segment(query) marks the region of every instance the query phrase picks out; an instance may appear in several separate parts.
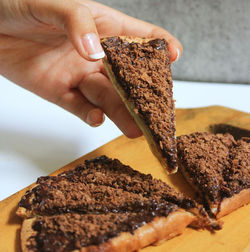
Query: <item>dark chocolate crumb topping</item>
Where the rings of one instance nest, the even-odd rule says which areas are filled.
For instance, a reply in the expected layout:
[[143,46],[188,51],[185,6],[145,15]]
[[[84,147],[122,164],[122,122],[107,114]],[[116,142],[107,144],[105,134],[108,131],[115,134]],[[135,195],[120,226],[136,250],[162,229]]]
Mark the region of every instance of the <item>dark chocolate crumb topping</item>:
[[198,187],[201,192],[205,195],[207,195],[212,202],[219,202],[224,198],[230,197],[244,189],[250,188],[250,138],[244,137],[237,141],[229,134],[219,134],[215,135],[207,132],[201,133],[197,132],[190,135],[184,135],[177,138],[178,157],[183,165],[186,173],[188,173],[189,179],[191,183]]
[[167,42],[163,39],[157,39],[142,43],[129,42],[118,37],[111,37],[102,42],[103,47],[118,83],[119,83],[126,94],[128,100],[135,106],[135,113],[139,115],[149,129],[155,141],[162,156],[166,161],[170,170],[175,170],[177,166],[176,141],[175,138],[175,122],[174,103],[172,91],[172,79]]
[[[38,233],[30,239],[30,246],[35,251],[68,251],[86,246],[99,244],[115,236],[124,231],[133,232],[137,228],[152,220],[157,216],[166,216],[180,207],[186,209],[194,208],[195,204],[192,200],[175,191],[175,190],[160,180],[153,179],[151,175],[146,175],[134,170],[128,166],[124,165],[117,160],[108,159],[105,155],[101,157],[87,161],[73,170],[62,173],[57,176],[52,176],[40,177],[37,181],[37,186],[27,192],[18,205],[31,211],[33,215],[40,215],[32,228]],[[58,249],[63,246],[63,250]]]
[[178,193],[172,188],[160,180],[153,179],[151,175],[146,175],[134,170],[128,166],[123,165],[117,160],[112,160],[104,156],[88,161],[71,171],[65,172],[57,176],[52,176],[40,177],[37,181],[37,186],[26,193],[20,201],[19,206],[31,210],[40,215],[51,215],[70,212],[85,213],[90,213],[127,212],[129,211],[134,212],[149,207],[155,204],[170,202],[176,204],[181,207],[187,209],[194,207],[194,203],[189,199]]
[[[33,229],[38,233],[29,239],[29,243],[28,247],[34,251],[45,251],[49,252],[70,251],[84,247],[92,246],[96,245],[97,246],[105,242],[123,232],[129,232],[133,233],[136,229],[149,222],[154,218],[154,212],[145,215],[144,211],[137,213],[118,213],[116,214],[112,213],[96,215],[92,214],[81,215],[76,213],[70,213],[62,215],[50,216],[52,217],[42,216],[38,217],[33,225]],[[174,204],[169,204],[168,208],[164,207],[157,210],[162,211],[166,214],[172,212],[176,207]]]

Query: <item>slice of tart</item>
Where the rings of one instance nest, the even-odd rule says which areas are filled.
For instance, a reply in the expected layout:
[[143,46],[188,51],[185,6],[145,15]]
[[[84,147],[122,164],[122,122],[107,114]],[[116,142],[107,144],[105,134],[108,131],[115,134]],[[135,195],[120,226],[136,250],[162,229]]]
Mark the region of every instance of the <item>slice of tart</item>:
[[197,132],[192,134],[180,136],[177,139],[177,143],[179,166],[180,169],[186,179],[200,195],[204,201],[208,209],[213,216],[219,218],[250,202],[250,138],[244,137],[236,141],[231,134],[214,134],[206,132]]
[[29,251],[79,251],[83,252],[86,251],[90,252],[105,251],[115,252],[126,251],[134,251],[154,243],[160,240],[165,240],[170,239],[184,231],[185,227],[193,221],[193,215],[188,215],[183,211],[175,210],[170,213],[168,217],[155,217],[153,221],[146,222],[143,212],[139,213],[118,213],[96,214],[87,214],[69,213],[60,215],[48,216],[40,216],[33,218],[24,220],[21,232],[21,239],[23,252]]
[[113,85],[121,97],[126,106],[145,136],[153,153],[170,174],[177,172],[177,158],[175,132],[175,110],[172,89],[173,88],[168,49],[167,48],[167,42],[163,39],[148,39],[124,37],[109,37],[102,39],[102,43],[106,56],[104,59],[104,64],[110,79]]
[[197,206],[195,202],[181,194],[160,180],[153,179],[151,175],[145,175],[122,164],[117,160],[112,160],[103,156],[86,162],[74,170],[65,172],[57,176],[49,176],[39,178],[36,186],[25,194],[20,202],[17,214],[25,219],[22,226],[21,239],[23,251],[134,251],[151,244],[171,238],[182,233],[185,228],[190,225],[200,228],[213,226],[202,208]]

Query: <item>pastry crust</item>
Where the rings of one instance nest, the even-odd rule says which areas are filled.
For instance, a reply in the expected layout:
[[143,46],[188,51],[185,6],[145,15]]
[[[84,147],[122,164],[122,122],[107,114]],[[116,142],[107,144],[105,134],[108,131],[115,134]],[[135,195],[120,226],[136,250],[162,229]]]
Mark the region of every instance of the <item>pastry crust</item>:
[[243,190],[237,194],[236,194],[232,197],[223,199],[223,200],[220,204],[219,208],[216,214],[216,217],[219,218],[226,215],[239,208],[249,203],[250,203],[250,189],[245,189]]
[[[120,96],[126,107],[137,124],[143,133],[145,137],[152,152],[162,165],[168,173],[176,173],[178,168],[176,167],[174,170],[169,168],[165,160],[162,156],[161,151],[159,146],[154,140],[153,136],[148,127],[144,122],[143,118],[138,114],[135,112],[136,110],[135,106],[126,98],[126,94],[117,81],[115,76],[112,70],[112,67],[108,62],[106,55],[103,59],[103,61],[104,65],[110,80],[116,90]],[[129,43],[133,42],[142,44],[143,43],[147,42],[154,39],[142,38],[135,38],[122,36],[118,36],[123,40],[127,39],[125,40],[129,42]],[[103,38],[102,41],[103,42],[107,39]]]
[[20,217],[24,219],[33,217],[34,215],[32,211],[30,211],[23,207],[18,207],[17,212],[16,210],[16,214]]
[[[236,194],[229,198],[225,198],[220,202],[213,202],[208,199],[209,198],[205,196],[206,202],[208,203],[210,212],[218,219],[222,217],[247,204],[250,203],[250,189],[245,189]],[[180,161],[178,164],[180,170],[188,183],[193,187],[195,191],[197,191],[200,195],[202,197],[198,188],[194,184],[192,180],[186,171],[184,166]]]
[[[197,217],[190,213],[184,210],[180,209],[174,212],[173,212],[166,217],[156,217],[154,220],[135,230],[134,235],[129,232],[124,232],[117,236],[98,246],[94,246],[84,247],[79,250],[74,250],[74,252],[95,252],[99,251],[106,252],[121,252],[134,251],[142,248],[151,244],[157,244],[163,241],[165,241],[174,237],[181,234],[188,225],[195,221]],[[29,238],[37,233],[32,229],[33,222],[37,219],[33,218],[24,220],[21,231],[21,243],[23,252],[31,252],[32,250],[26,247],[29,243]]]
[[35,220],[35,218],[31,218],[33,219],[25,219],[22,224],[21,231],[20,236],[21,234],[21,247],[23,252],[33,251],[26,247],[29,245],[29,238],[35,235],[36,235],[36,230],[35,232],[32,228],[32,226]]
[[[20,217],[24,219],[33,217],[37,214],[34,213],[34,211],[26,209],[28,208],[21,207],[19,206],[16,212],[16,214]],[[33,185],[35,186],[32,186],[30,190],[28,191],[30,191],[38,185]],[[31,203],[34,198],[34,196],[30,198]]]

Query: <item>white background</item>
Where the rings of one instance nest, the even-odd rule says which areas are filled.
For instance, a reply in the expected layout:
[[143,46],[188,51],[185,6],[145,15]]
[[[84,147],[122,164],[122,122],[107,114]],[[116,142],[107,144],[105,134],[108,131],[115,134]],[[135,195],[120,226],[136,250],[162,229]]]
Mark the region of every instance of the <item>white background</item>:
[[[87,153],[97,148],[107,142],[122,134],[111,121],[107,119],[103,125],[97,128],[92,128],[83,123],[80,119],[58,107],[23,89],[0,76],[0,201],[19,190],[34,182],[39,176],[46,175]],[[197,83],[174,81],[174,96],[177,108],[199,107],[203,106],[218,105],[226,106],[246,112],[250,112],[250,85],[245,85],[206,83]]]

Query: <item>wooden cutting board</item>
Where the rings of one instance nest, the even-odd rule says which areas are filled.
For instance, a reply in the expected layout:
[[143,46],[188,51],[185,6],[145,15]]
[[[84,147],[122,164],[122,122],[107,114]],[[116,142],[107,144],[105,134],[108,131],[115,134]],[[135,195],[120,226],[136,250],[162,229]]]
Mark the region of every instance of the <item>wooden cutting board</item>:
[[[223,229],[213,234],[206,231],[196,231],[188,227],[183,234],[158,246],[150,246],[142,250],[143,252],[168,251],[200,251],[214,251],[231,251],[243,251],[245,252],[250,251],[250,204],[222,218],[224,224]],[[71,169],[85,160],[102,155],[106,155],[112,158],[116,158],[138,170],[145,173],[151,173],[153,177],[161,179],[174,187],[178,190],[192,196],[193,192],[183,179],[179,173],[168,176],[151,153],[144,137],[132,140],[122,136],[69,164],[53,173],[53,175],[63,171]],[[211,125],[216,124],[224,124],[231,125],[228,129],[238,133],[250,134],[250,114],[245,113],[223,107],[214,106],[194,109],[177,109],[177,135],[186,134],[196,131],[206,131],[211,130]],[[29,186],[6,199],[0,202],[0,252],[8,252],[21,251],[19,239],[20,234],[21,220],[15,214],[18,202]],[[243,129],[236,132],[234,127],[239,127]],[[226,127],[222,126],[216,129],[222,130]]]

